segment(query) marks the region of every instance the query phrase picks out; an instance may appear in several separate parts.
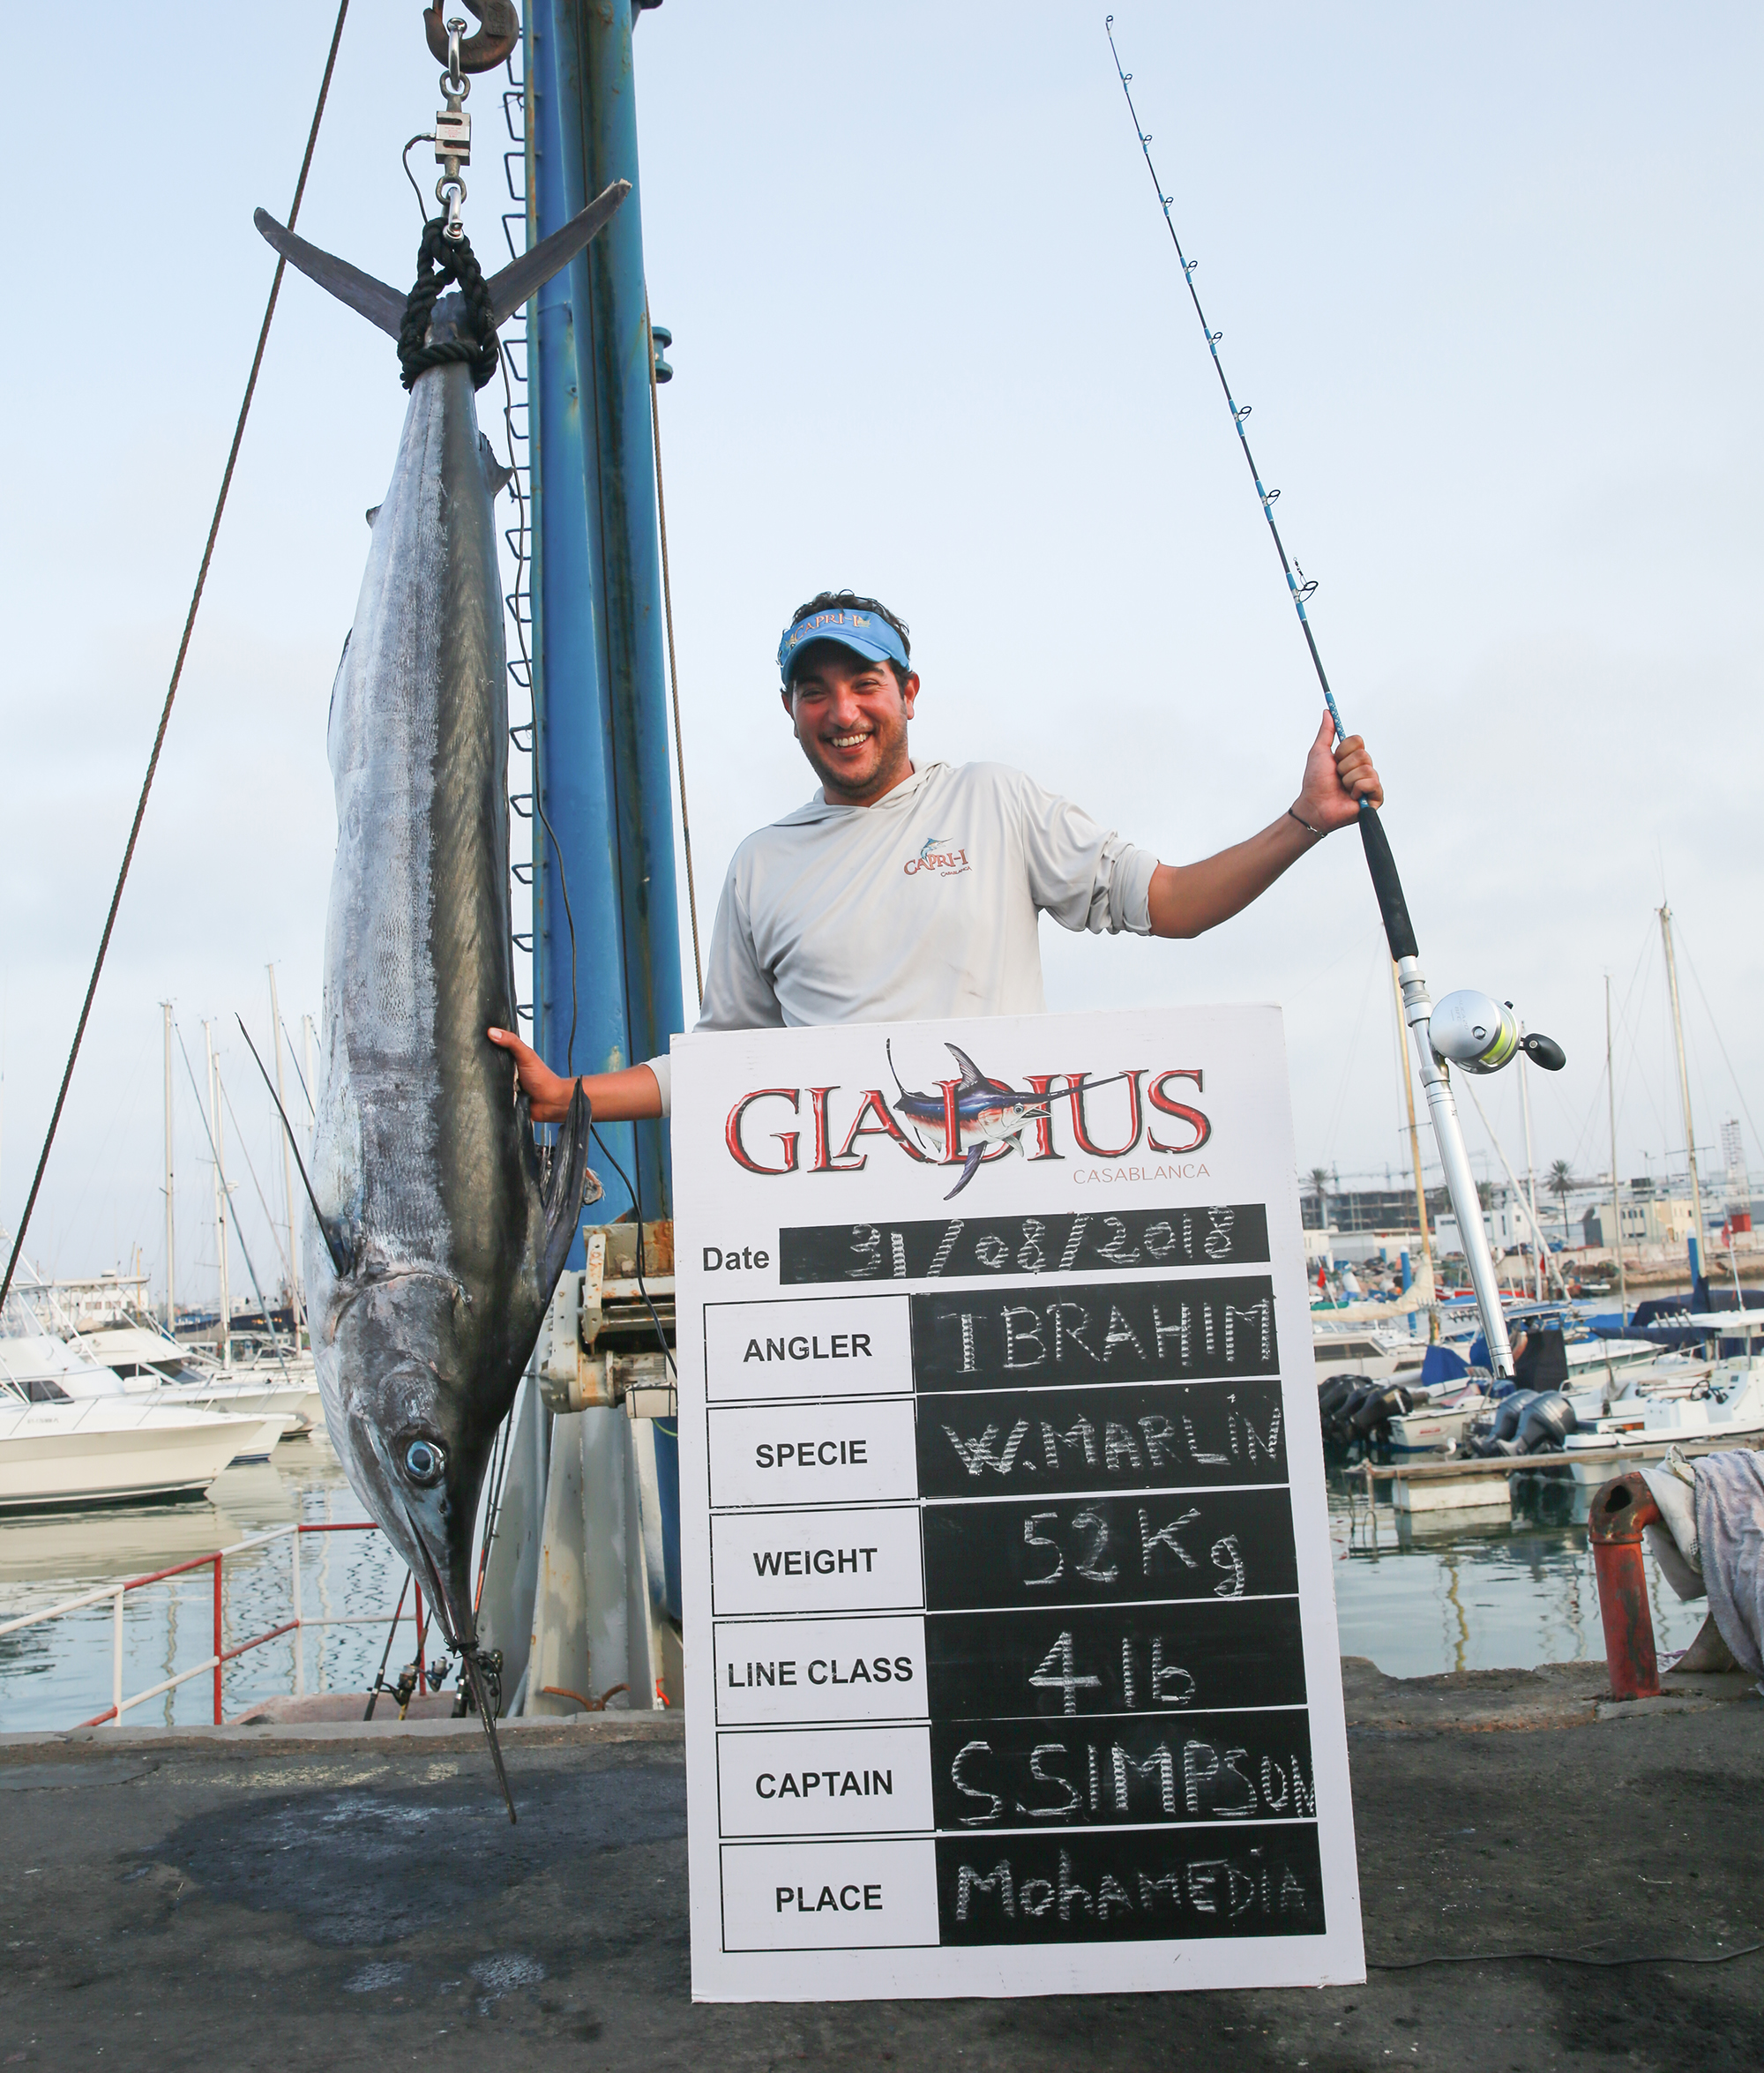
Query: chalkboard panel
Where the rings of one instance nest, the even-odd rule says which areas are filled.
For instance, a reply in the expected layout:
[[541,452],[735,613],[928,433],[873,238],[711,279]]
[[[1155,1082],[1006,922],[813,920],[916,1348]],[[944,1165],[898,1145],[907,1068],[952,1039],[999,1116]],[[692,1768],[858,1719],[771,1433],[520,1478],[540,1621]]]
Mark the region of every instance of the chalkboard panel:
[[1306,1701],[1299,1606],[1296,1598],[1103,1610],[1084,1609],[928,1616],[925,1626],[930,1712],[933,1719],[1074,1719],[1116,1713],[1186,1718],[1205,1710],[1302,1705]]
[[1261,1202],[1159,1209],[1131,1209],[1117,1214],[1073,1213],[1040,1216],[948,1217],[877,1224],[863,1223],[787,1227],[779,1231],[780,1282],[783,1286],[870,1281],[907,1281],[984,1275],[1016,1276],[1264,1263],[1269,1258],[1266,1208]]
[[1228,1831],[1176,1829],[1042,1837],[1019,1835],[938,1839],[937,1855],[940,1936],[945,1944],[1043,1943],[1319,1935],[1326,1929],[1319,1851],[1314,1825],[1272,1825],[1239,1827]]
[[1267,1276],[1067,1285],[1057,1292],[1035,1289],[942,1291],[911,1295],[914,1377],[920,1392],[1043,1384],[1178,1380],[1276,1373],[1279,1366],[1272,1283]]
[[941,1830],[1028,1829],[1032,1833],[1102,1825],[1313,1817],[1316,1812],[1306,1711],[1294,1709],[1186,1715],[1166,1709],[1162,1716],[1077,1720],[941,1720],[933,1722],[931,1773],[937,1827]]
[[927,1605],[952,1610],[1163,1600],[1222,1600],[1296,1592],[1297,1583],[1289,1493],[1281,1489],[1148,1493],[1140,1498],[1069,1497],[1047,1502],[941,1503],[924,1506],[922,1515]]
[[1285,1481],[1287,1471],[1280,1384],[1271,1380],[945,1395],[920,1402],[917,1419],[918,1490],[925,1498],[1145,1488]]

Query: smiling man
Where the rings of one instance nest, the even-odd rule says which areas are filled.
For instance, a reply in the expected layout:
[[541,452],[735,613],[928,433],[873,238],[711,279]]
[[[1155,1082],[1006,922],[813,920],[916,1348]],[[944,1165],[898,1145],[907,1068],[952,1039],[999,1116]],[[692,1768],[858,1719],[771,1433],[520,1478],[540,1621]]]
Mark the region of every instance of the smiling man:
[[[798,610],[780,640],[782,707],[821,787],[806,805],[745,839],[731,861],[714,925],[700,1030],[1042,1013],[1044,1003],[1037,927],[1043,911],[1068,929],[1192,939],[1239,912],[1330,831],[1356,823],[1361,797],[1381,805],[1383,789],[1359,736],[1334,746],[1327,713],[1305,759],[1303,782],[1291,807],[1248,839],[1193,864],[1166,865],[1021,773],[997,763],[914,765],[908,736],[920,688],[905,624],[875,599],[825,592]],[[597,1116],[615,1121],[669,1112],[669,1061],[665,1058],[581,1080]],[[490,1038],[512,1051],[536,1120],[561,1119],[574,1089],[513,1033],[492,1029]]]

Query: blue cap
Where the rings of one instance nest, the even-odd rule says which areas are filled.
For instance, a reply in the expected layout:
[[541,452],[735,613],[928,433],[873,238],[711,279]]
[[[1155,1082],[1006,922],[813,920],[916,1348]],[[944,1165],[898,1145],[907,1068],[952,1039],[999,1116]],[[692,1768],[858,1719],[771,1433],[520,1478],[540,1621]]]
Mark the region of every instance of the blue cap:
[[878,613],[848,607],[833,607],[812,614],[786,629],[778,646],[778,663],[782,679],[788,685],[795,662],[804,647],[816,640],[831,640],[871,662],[893,661],[905,670],[911,667],[904,644],[894,628]]

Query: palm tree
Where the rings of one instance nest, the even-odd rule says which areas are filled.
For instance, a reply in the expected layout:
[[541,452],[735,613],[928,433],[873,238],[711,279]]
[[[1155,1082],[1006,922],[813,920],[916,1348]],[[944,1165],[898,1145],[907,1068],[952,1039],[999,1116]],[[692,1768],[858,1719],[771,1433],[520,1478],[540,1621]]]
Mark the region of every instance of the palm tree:
[[1308,1177],[1311,1186],[1317,1198],[1320,1209],[1326,1207],[1331,1178],[1328,1170],[1319,1166],[1311,1169]]
[[1558,1196],[1564,1222],[1564,1249],[1567,1251],[1569,1243],[1569,1226],[1566,1202],[1568,1193],[1580,1185],[1572,1173],[1570,1162],[1558,1157],[1551,1164],[1546,1182],[1546,1188]]

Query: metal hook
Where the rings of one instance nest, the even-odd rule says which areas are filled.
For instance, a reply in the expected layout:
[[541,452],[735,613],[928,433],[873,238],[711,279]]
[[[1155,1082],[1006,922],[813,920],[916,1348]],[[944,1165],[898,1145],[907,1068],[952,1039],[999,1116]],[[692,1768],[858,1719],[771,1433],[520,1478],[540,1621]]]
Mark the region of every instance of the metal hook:
[[[457,46],[457,63],[464,73],[482,73],[504,64],[520,41],[520,21],[512,0],[463,0],[467,10],[482,26],[478,32]],[[426,38],[430,53],[438,63],[448,64],[452,54],[449,33],[443,20],[441,0],[432,0],[422,14]]]

